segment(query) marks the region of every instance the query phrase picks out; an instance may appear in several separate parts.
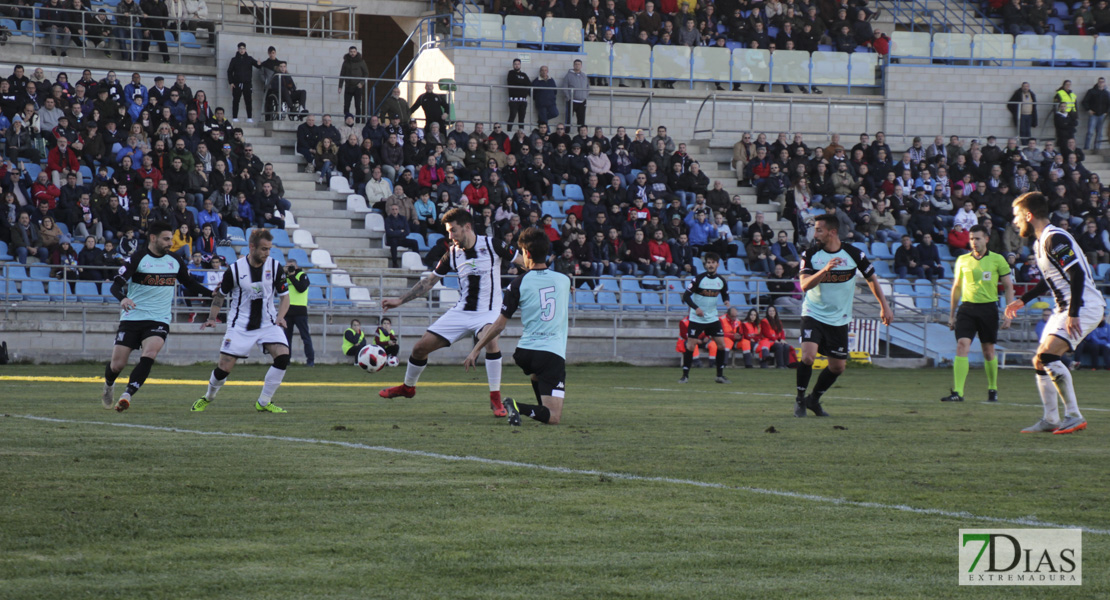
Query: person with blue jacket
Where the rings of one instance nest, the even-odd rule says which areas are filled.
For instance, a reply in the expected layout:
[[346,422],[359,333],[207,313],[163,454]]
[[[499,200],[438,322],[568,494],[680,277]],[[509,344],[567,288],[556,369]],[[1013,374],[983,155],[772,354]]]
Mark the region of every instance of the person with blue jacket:
[[695,253],[700,254],[705,247],[711,246],[718,236],[718,231],[716,227],[707,220],[707,212],[703,209],[697,209],[694,211],[695,217],[694,222],[690,225],[689,238],[689,243],[694,249]]
[[1096,371],[1099,367],[1100,357],[1104,369],[1110,370],[1110,325],[1104,320],[1095,330],[1090,333],[1076,349],[1076,357],[1080,360],[1089,357],[1089,367]]
[[391,255],[391,268],[398,268],[400,264],[397,252],[398,245],[413,251],[418,251],[418,243],[414,240],[408,239],[411,229],[409,222],[405,217],[400,214],[400,204],[393,204],[389,206],[389,214],[384,218],[385,230],[385,243],[389,246]]

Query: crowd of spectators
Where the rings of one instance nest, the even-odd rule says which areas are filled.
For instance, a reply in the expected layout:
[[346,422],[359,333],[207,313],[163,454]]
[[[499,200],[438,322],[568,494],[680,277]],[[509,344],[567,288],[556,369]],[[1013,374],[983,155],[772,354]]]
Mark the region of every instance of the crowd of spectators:
[[513,15],[579,19],[582,23],[586,40],[616,43],[735,47],[771,50],[818,51],[821,44],[837,51],[854,52],[860,49],[875,50],[886,54],[890,38],[870,25],[879,12],[868,8],[868,0],[850,0],[843,2],[828,0],[767,0],[763,1],[733,0],[710,2],[691,0],[541,0],[532,5],[526,0],[492,0],[490,10],[506,16]]
[[999,18],[1004,32],[1012,35],[1053,33],[1075,35],[1089,35],[1110,34],[1110,4],[1105,0],[1070,2],[1063,3],[1070,9],[1060,12],[1054,2],[1043,0],[988,0],[982,4],[986,12]]
[[113,58],[113,50],[118,47],[121,59],[127,61],[146,61],[153,46],[157,46],[165,64],[171,61],[167,42],[173,41],[172,32],[177,31],[195,32],[199,27],[211,31],[214,27],[208,16],[206,0],[121,0],[113,7],[92,9],[91,4],[78,0],[47,0],[40,5],[29,0],[5,0],[0,6],[0,18],[12,19],[18,28],[25,20],[43,35],[51,55],[66,57],[71,48],[102,50],[107,58]]
[[[18,64],[0,84],[0,239],[8,244],[10,255],[24,264],[30,256],[56,265],[74,251],[64,243],[88,246],[89,241],[113,261],[130,255],[152,222],[166,222],[175,230],[173,252],[188,261],[197,252],[203,264],[209,265],[219,246],[228,244],[228,227],[284,227],[285,211],[290,209],[281,178],[270,163],[257,156],[241,130],[226,119],[223,108],[211,105],[204,90],[193,90],[184,75],[177,75],[171,86],[159,75],[148,86],[139,73],[132,73],[128,82],[120,81],[113,70],[97,81],[88,69],[73,83],[63,71],[51,82],[38,67],[28,76],[23,66]],[[79,263],[87,247],[75,255]]]

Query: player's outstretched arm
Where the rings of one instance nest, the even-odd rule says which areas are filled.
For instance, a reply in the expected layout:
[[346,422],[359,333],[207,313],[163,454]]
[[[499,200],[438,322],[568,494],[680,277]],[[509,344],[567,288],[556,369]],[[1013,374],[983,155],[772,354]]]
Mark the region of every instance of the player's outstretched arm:
[[414,299],[426,296],[427,294],[441,279],[439,275],[435,273],[431,273],[416,284],[407,292],[399,298],[393,298],[383,299],[382,304],[383,310],[388,310],[392,308],[396,308]]
[[217,288],[212,294],[211,306],[209,315],[206,321],[201,326],[202,330],[209,327],[214,328],[218,323],[218,316],[223,306],[225,296],[220,288]]
[[873,274],[867,278],[868,285],[872,293],[880,305],[880,319],[883,324],[889,326],[893,320],[893,316],[880,285],[879,279],[877,275]]
[[481,350],[501,334],[507,325],[508,318],[503,315],[499,315],[496,321],[489,326],[464,361],[464,368],[468,371],[474,366]]

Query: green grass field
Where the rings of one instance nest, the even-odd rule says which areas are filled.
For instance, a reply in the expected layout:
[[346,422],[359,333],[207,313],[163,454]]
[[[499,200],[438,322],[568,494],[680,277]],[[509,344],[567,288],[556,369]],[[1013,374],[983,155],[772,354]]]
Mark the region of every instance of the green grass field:
[[[252,406],[261,385],[226,387],[208,411],[192,415],[189,403],[203,393],[209,367],[155,367],[153,378],[195,380],[192,384],[147,384],[123,415],[101,409],[98,383],[21,381],[9,377],[97,377],[103,366],[4,367],[0,386],[0,598],[453,598],[1110,598],[1110,507],[1106,474],[1110,443],[1110,378],[1104,373],[1076,372],[1076,387],[1091,428],[1074,435],[1018,435],[1042,414],[1030,370],[1001,372],[1001,404],[985,405],[985,377],[973,369],[962,406],[937,401],[950,388],[950,370],[850,369],[825,399],[831,419],[791,417],[794,371],[731,370],[732,386],[713,385],[710,369],[693,370],[691,385],[677,385],[678,369],[570,366],[563,425],[510,427],[489,412],[483,373],[438,365],[427,370],[417,400],[381,400],[376,390],[401,378],[401,368],[370,377],[352,367],[291,367],[285,382],[321,385],[285,386],[275,400],[289,415],[256,414]],[[1084,585],[1077,588],[957,587],[959,528],[1023,527],[1032,521],[1084,527]],[[506,367],[504,393],[525,399],[532,394],[518,368]],[[261,381],[263,367],[241,367],[231,379]]]

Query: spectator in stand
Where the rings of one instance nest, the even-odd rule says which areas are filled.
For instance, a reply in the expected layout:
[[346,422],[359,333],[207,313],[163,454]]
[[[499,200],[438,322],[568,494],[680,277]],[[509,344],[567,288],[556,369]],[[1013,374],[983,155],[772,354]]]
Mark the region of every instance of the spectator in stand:
[[39,14],[40,22],[40,30],[46,33],[52,56],[57,56],[60,52],[63,57],[67,56],[66,50],[72,42],[71,16],[67,11],[67,6],[62,4],[57,0],[48,0],[47,4],[41,7]]
[[1082,341],[1076,349],[1075,353],[1077,362],[1088,361],[1088,367],[1096,371],[1099,367],[1100,358],[1105,370],[1110,370],[1110,324],[1104,321]]
[[924,277],[924,270],[920,263],[920,259],[918,248],[914,246],[912,238],[908,235],[904,235],[901,239],[901,245],[895,250],[894,269],[898,278],[917,277]]
[[335,167],[338,162],[338,158],[335,145],[330,137],[323,137],[318,144],[315,156],[315,167],[318,173],[317,184],[327,184],[334,173]]
[[1096,83],[1085,95],[1082,101],[1082,107],[1088,111],[1088,127],[1083,147],[1084,151],[1090,149],[1093,138],[1093,150],[1098,151],[1107,113],[1110,112],[1110,93],[1106,88],[1106,78],[1100,77]]
[[140,7],[143,17],[140,22],[142,27],[142,53],[139,58],[140,61],[146,61],[151,46],[156,42],[163,56],[163,62],[168,65],[170,61],[167,39],[169,24],[169,9],[164,0],[142,0]]
[[24,212],[19,214],[16,224],[11,230],[11,241],[9,247],[10,254],[21,264],[26,264],[28,257],[35,257],[42,263],[47,263],[49,259],[49,251],[43,244],[38,227],[31,223],[30,214]]
[[55,147],[49,153],[47,168],[54,185],[60,187],[65,179],[71,174],[76,175],[79,186],[83,184],[77,152],[69,148],[69,141],[64,137],[58,139]]
[[957,223],[953,225],[948,235],[947,240],[952,256],[958,257],[969,252],[970,241],[970,233],[964,229],[962,225]]
[[417,242],[406,237],[412,232],[409,219],[400,214],[400,204],[393,204],[388,206],[388,213],[385,219],[386,243],[390,249],[391,259],[390,268],[400,268],[400,260],[397,254],[398,245],[413,251],[419,250]]
[[[367,80],[370,76],[368,68],[361,54],[356,46],[350,46],[347,53],[343,55],[340,73],[339,90],[343,92],[343,113],[353,113],[361,115],[365,112],[364,93]],[[350,108],[353,100],[354,110]]]
[[748,267],[751,271],[759,273],[769,273],[773,271],[774,263],[774,257],[769,245],[763,238],[761,233],[757,231],[752,234],[746,249],[748,261]]
[[772,256],[775,266],[784,266],[784,272],[792,276],[797,275],[801,261],[801,256],[794,244],[789,241],[789,237],[786,231],[780,231],[777,237],[777,241],[771,246]]
[[315,169],[316,150],[320,142],[320,134],[316,125],[314,115],[308,115],[305,120],[297,129],[297,135],[296,152],[302,156],[307,163],[306,168],[306,173],[313,173]]
[[1068,110],[1068,103],[1062,102],[1058,102],[1056,110],[1053,115],[1053,121],[1056,133],[1056,145],[1062,148],[1066,146],[1067,140],[1073,139],[1076,133],[1078,120],[1076,112]]
[[562,85],[567,96],[567,124],[573,111],[577,125],[584,125],[586,118],[586,107],[589,94],[589,83],[586,75],[582,70],[583,61],[576,59],[571,68],[564,77]]

